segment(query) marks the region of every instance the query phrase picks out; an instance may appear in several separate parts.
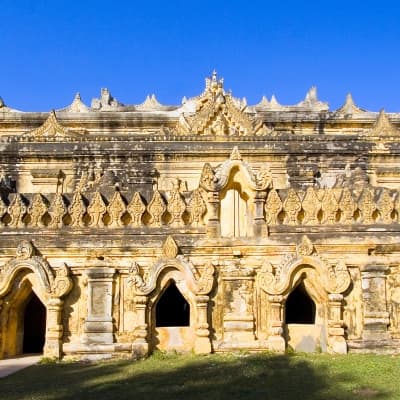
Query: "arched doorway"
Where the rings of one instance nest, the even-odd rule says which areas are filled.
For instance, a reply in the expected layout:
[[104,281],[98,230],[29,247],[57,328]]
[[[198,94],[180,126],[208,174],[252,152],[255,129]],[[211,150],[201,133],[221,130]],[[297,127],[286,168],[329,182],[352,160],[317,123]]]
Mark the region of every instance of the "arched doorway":
[[37,279],[33,273],[21,274],[13,282],[12,289],[4,298],[4,305],[1,309],[0,317],[2,334],[1,353],[1,357],[11,357],[23,354],[32,353],[42,353],[44,349],[46,333],[46,327],[47,311],[45,306],[37,284]]
[[308,294],[305,288],[303,283],[301,283],[291,292],[286,301],[285,314],[285,324],[315,324],[315,319],[316,307],[314,302]]
[[177,288],[174,282],[171,282],[167,288],[162,294],[157,303],[156,308],[156,327],[182,327],[190,325],[190,306],[189,304]]
[[284,310],[285,332],[286,341],[288,347],[296,351],[307,352],[326,351],[326,324],[325,311],[321,299],[321,294],[313,284],[311,279],[303,279],[292,290],[287,297]]
[[33,291],[29,297],[25,306],[23,320],[23,334],[22,353],[42,353],[45,344],[46,324],[46,309],[40,300]]
[[189,289],[186,282],[179,271],[169,271],[160,277],[152,300],[150,300],[151,308],[150,324],[151,340],[151,348],[154,350],[173,351],[188,351],[193,350],[195,342],[195,323],[197,314],[195,310],[195,300],[193,294]]

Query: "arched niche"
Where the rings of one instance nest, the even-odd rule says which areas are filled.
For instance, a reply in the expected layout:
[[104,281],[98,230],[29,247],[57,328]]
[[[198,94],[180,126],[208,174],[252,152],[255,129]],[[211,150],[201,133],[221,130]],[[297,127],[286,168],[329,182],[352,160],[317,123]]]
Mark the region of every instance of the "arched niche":
[[[45,343],[47,327],[47,320],[48,316],[46,304],[49,296],[43,290],[40,280],[32,271],[26,269],[21,271],[14,279],[9,291],[3,298],[3,305],[1,313],[1,327],[2,335],[1,352],[2,357],[8,357],[20,355],[30,350],[24,347],[27,341],[27,336],[34,336],[41,335],[37,339],[43,344],[39,346],[35,346],[35,352],[43,352]],[[32,299],[37,304],[29,310],[29,305],[33,306]],[[25,326],[29,320],[33,323],[29,326]],[[26,312],[35,314],[27,316]]]
[[[156,286],[149,298],[148,316],[149,322],[150,346],[150,351],[157,349],[160,350],[169,350],[188,351],[194,349],[196,337],[195,331],[195,327],[197,319],[196,296],[188,283],[187,278],[184,273],[180,270],[170,266],[166,266],[158,275]],[[182,297],[184,302],[189,306],[189,313],[188,324],[185,323],[183,326],[157,326],[157,306],[159,301],[162,301],[166,293],[171,287],[175,287]]]
[[228,237],[247,237],[253,235],[253,225],[255,208],[254,203],[255,192],[253,183],[249,178],[249,173],[241,164],[237,164],[230,167],[228,178],[224,186],[220,192],[220,212],[221,236]]

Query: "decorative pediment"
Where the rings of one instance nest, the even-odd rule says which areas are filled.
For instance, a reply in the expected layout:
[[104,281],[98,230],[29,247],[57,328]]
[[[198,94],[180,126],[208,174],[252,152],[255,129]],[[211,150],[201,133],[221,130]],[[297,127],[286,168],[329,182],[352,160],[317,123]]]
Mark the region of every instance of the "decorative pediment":
[[276,295],[287,294],[299,278],[300,280],[306,272],[308,268],[316,271],[316,275],[312,279],[316,280],[315,284],[323,287],[327,293],[331,293],[340,294],[347,290],[351,282],[351,277],[348,269],[344,261],[340,259],[334,266],[315,254],[311,256],[298,256],[290,257],[290,255],[283,261],[281,265],[275,266],[268,262],[264,263],[257,276],[258,282],[262,290],[271,295]]
[[73,284],[69,274],[69,268],[64,264],[53,272],[51,267],[45,259],[39,255],[35,255],[35,250],[31,242],[24,240],[19,243],[16,252],[16,256],[3,266],[0,276],[0,297],[4,296],[10,289],[15,277],[22,271],[29,270],[36,274],[43,291],[51,297],[61,298],[71,290]]
[[48,117],[44,123],[39,127],[24,134],[27,136],[36,138],[49,137],[68,137],[73,136],[77,133],[72,132],[59,123],[58,119],[57,119],[55,111],[53,110]]
[[375,136],[399,136],[400,134],[400,129],[395,126],[390,120],[384,110],[381,110],[375,123],[371,130],[367,132],[368,135]]
[[182,115],[176,128],[176,133],[182,135],[199,135],[222,136],[244,136],[257,134],[263,127],[262,122],[253,120],[246,112],[247,104],[245,100],[239,101],[233,97],[230,93],[225,92],[223,85],[223,79],[218,79],[215,71],[211,78],[206,78],[206,88],[203,94],[192,100],[195,102],[195,114],[190,114]]
[[145,279],[138,263],[134,262],[131,265],[129,269],[129,275],[127,280],[127,284],[134,294],[139,296],[148,295],[156,289],[159,276],[166,269],[173,269],[179,271],[182,275],[192,292],[198,295],[207,295],[211,291],[214,284],[215,267],[212,262],[209,262],[203,267],[201,275],[191,261],[183,256],[178,256],[178,258],[165,262],[161,259],[151,267]]
[[257,173],[251,168],[249,164],[242,160],[242,157],[237,146],[235,146],[232,151],[230,157],[223,164],[218,165],[214,170],[208,162],[204,164],[200,179],[200,186],[207,191],[218,191],[224,188],[228,183],[231,172],[234,168],[238,168],[242,171],[244,176],[246,179],[246,184],[253,190],[265,190],[270,187],[272,187],[272,176],[268,165],[261,166]]

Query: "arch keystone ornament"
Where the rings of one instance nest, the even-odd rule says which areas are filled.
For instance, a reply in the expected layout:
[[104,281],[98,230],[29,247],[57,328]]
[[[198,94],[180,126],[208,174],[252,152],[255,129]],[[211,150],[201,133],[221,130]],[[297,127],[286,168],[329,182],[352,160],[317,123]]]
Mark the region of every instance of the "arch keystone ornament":
[[179,250],[177,243],[175,241],[172,236],[168,236],[163,245],[162,248],[164,256],[168,258],[176,258],[178,254]]
[[[24,280],[29,282],[32,289],[42,302],[46,308],[46,333],[44,351],[44,356],[61,358],[62,352],[62,343],[63,327],[62,323],[63,297],[71,290],[73,285],[67,265],[65,264],[53,270],[44,258],[35,254],[35,250],[31,242],[24,240],[18,244],[15,257],[5,264],[0,275],[0,300],[10,293],[14,299],[18,299],[19,293],[19,285],[13,285],[17,280],[21,281]],[[3,338],[7,341],[15,341],[16,337],[11,337],[9,331],[8,336],[3,334]],[[13,309],[9,307],[0,311],[2,314],[9,312]],[[7,316],[3,315],[0,321],[7,321]],[[3,349],[8,347],[8,342],[3,343]],[[1,326],[2,333],[8,328]],[[22,312],[20,307],[15,311]]]

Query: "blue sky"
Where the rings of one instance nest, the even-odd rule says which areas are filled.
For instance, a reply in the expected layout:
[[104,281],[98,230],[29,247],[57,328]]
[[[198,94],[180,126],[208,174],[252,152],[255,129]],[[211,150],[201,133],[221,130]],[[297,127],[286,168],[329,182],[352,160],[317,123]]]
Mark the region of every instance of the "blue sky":
[[316,84],[320,100],[329,102],[333,110],[343,103],[346,93],[350,91],[360,107],[375,111],[383,108],[390,112],[400,112],[400,6],[394,1],[270,1],[91,1],[0,0],[0,95],[8,106],[26,111],[46,111],[63,107],[70,103],[78,90],[86,104],[99,95],[101,87],[108,87],[117,99],[126,104],[140,104],[148,93],[155,93],[160,102],[167,104],[179,104],[183,96],[192,97],[202,92],[205,78],[215,68],[225,80],[225,88],[232,90],[236,97],[245,96],[250,104],[257,103],[263,94],[269,97],[274,93],[282,104],[293,104],[302,100],[309,87]]

